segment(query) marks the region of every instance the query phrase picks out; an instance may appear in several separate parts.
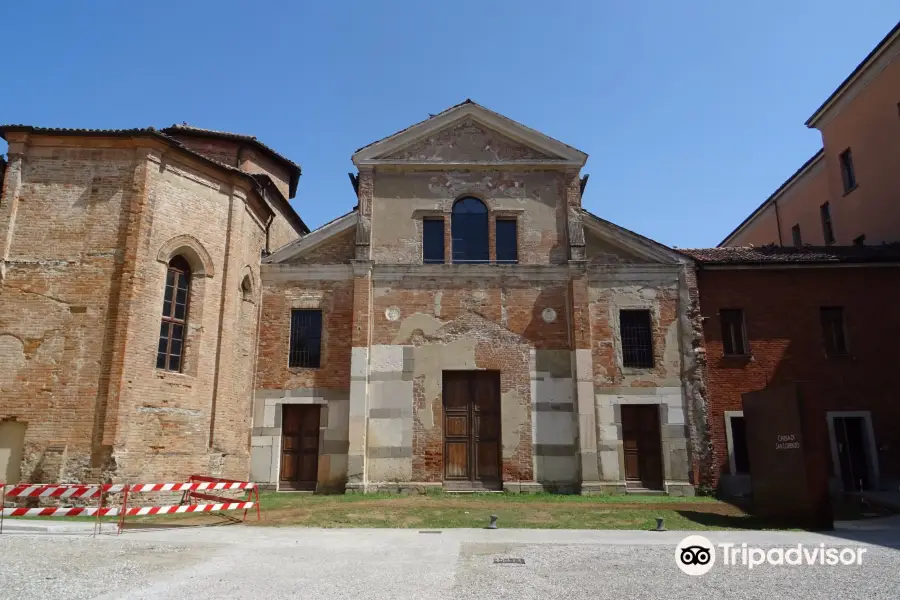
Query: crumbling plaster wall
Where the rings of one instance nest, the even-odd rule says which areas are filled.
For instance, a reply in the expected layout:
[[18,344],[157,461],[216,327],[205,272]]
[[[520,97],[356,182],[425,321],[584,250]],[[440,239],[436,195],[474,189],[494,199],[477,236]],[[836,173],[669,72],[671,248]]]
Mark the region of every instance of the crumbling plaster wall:
[[450,237],[450,211],[457,198],[472,195],[484,201],[489,209],[491,224],[489,231],[491,247],[494,235],[493,221],[498,216],[517,219],[519,243],[519,264],[563,263],[567,258],[565,236],[565,206],[561,201],[562,175],[554,171],[451,170],[447,171],[386,171],[377,174],[374,190],[372,218],[372,258],[377,263],[421,264],[422,260],[422,221],[424,217],[442,216],[446,221],[445,251],[448,257],[452,255]]
[[[501,399],[502,474],[504,481],[572,487],[575,476],[574,426],[571,371],[567,341],[565,281],[541,282],[515,278],[486,280],[467,274],[461,266],[457,277],[377,279],[373,291],[373,345],[370,352],[368,446],[368,479],[375,487],[401,481],[439,485],[443,478],[442,371],[483,369],[500,371]],[[555,318],[549,322],[543,316],[544,309],[552,309]]]

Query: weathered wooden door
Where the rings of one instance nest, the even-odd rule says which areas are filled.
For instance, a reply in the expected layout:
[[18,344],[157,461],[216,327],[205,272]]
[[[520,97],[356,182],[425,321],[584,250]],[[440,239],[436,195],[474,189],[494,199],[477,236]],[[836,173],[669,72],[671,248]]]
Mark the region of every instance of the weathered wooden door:
[[315,490],[317,478],[320,412],[320,405],[301,405],[283,404],[282,409],[282,438],[280,484],[280,489],[305,490]]
[[621,405],[622,429],[626,482],[650,489],[662,489],[663,483],[661,456],[661,435],[659,421],[659,405]]
[[501,475],[500,398],[499,373],[486,371],[448,371],[443,373],[444,441],[444,479],[451,487],[497,489],[502,488]]

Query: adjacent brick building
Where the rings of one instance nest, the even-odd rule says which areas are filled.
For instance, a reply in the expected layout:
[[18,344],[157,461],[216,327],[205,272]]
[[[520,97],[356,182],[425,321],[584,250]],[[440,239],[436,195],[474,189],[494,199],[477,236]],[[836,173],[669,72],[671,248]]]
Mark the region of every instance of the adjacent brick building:
[[827,457],[834,490],[895,489],[900,480],[900,408],[894,388],[895,361],[894,341],[900,333],[900,320],[895,307],[895,292],[900,292],[900,246],[888,245],[876,247],[808,247],[799,250],[774,246],[759,248],[723,248],[682,251],[696,261],[708,372],[709,402],[708,423],[713,449],[709,482],[729,493],[748,493],[750,465],[746,454],[741,394],[787,383],[796,383],[815,417],[826,421],[831,452]]
[[359,207],[274,253],[262,264],[263,299],[252,438],[252,478],[280,489],[340,489],[361,490],[438,487],[607,491],[649,487],[680,495],[694,492],[690,453],[706,446],[693,435],[703,435],[704,389],[694,350],[700,341],[691,318],[698,313],[690,261],[667,248],[591,215],[581,207],[585,154],[469,101],[357,151],[352,158],[360,173],[352,177]]
[[250,137],[183,127],[105,131],[52,129],[13,125],[0,127],[0,135],[9,143],[9,162],[0,196],[0,405],[0,479],[34,481],[157,480],[200,472],[245,477],[249,465],[248,426],[253,380],[260,295],[260,253],[291,241],[308,230],[288,204],[301,169]]
[[805,123],[821,132],[823,148],[816,153],[729,235],[722,241],[721,246],[739,246],[776,244],[784,246],[874,244],[900,241],[900,173],[896,158],[900,153],[900,23],[897,24]]

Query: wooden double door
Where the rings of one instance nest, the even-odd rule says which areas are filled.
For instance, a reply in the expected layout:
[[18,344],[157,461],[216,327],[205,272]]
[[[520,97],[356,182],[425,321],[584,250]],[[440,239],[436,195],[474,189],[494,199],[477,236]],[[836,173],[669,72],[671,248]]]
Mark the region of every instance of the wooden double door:
[[443,376],[443,455],[445,487],[453,489],[502,489],[501,456],[500,373],[493,371],[444,371]]
[[282,434],[280,480],[279,489],[294,490],[315,490],[317,479],[319,444],[320,406],[303,404],[282,404]]
[[663,489],[663,478],[660,423],[659,418],[660,405],[621,405],[622,433],[626,484],[635,487],[658,490]]

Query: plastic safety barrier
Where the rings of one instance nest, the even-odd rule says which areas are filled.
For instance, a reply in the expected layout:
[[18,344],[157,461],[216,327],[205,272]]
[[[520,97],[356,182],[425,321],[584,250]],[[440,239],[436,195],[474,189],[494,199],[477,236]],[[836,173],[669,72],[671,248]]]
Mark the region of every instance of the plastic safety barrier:
[[[140,484],[26,484],[8,485],[0,483],[0,533],[2,533],[4,517],[65,517],[86,516],[97,517],[94,533],[100,530],[102,516],[119,516],[118,529],[120,534],[128,516],[213,512],[244,509],[242,521],[246,519],[248,510],[255,507],[259,521],[261,517],[258,488],[254,482],[191,475],[188,482]],[[31,508],[21,507],[5,508],[6,498],[25,498],[29,497],[81,500],[97,499],[97,506],[67,507],[47,507]],[[149,492],[182,492],[181,502],[176,505],[142,506],[128,506],[129,498],[136,494]],[[209,494],[208,491],[244,491],[248,495],[243,499],[239,499]],[[112,494],[122,494],[121,506],[104,506]]]

